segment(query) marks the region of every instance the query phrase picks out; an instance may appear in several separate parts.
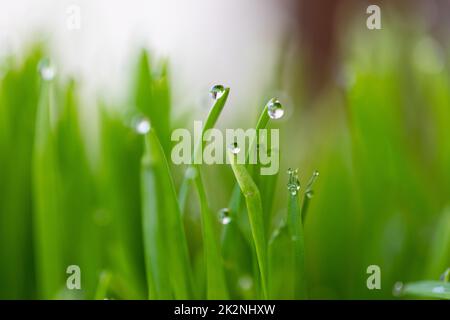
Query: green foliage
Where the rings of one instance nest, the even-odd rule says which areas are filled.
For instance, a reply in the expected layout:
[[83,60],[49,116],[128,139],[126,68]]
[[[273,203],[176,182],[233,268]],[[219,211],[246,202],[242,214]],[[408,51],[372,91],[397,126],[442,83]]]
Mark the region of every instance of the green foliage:
[[[450,191],[450,138],[447,132],[450,121],[448,67],[438,73],[428,73],[419,65],[408,60],[409,53],[396,42],[408,41],[388,32],[385,37],[369,41],[357,34],[344,62],[354,79],[343,88],[324,93],[315,110],[306,110],[297,96],[300,106],[288,121],[272,121],[267,114],[267,104],[260,114],[255,129],[279,126],[281,134],[281,175],[260,176],[258,165],[238,165],[230,153],[231,165],[207,167],[195,164],[187,169],[184,178],[170,162],[172,121],[171,90],[167,61],[159,62],[144,51],[140,54],[129,100],[113,105],[98,104],[98,124],[86,120],[76,80],[66,81],[59,75],[52,81],[40,80],[36,69],[43,52],[37,47],[22,61],[12,59],[0,81],[0,298],[166,299],[353,298],[392,298],[391,289],[397,281],[404,281],[403,297],[448,299],[448,282],[435,281],[450,264],[450,225],[448,195]],[[304,174],[317,166],[322,177],[313,190],[310,182],[297,193],[286,192],[286,164],[300,168],[300,181],[307,182]],[[230,92],[228,88],[214,102],[204,122],[202,139],[206,130],[215,127],[222,113],[233,114],[233,108],[225,108]],[[80,265],[82,274],[82,291],[66,290],[66,270],[69,265]],[[367,290],[365,269],[372,264],[381,266],[382,290]],[[152,128],[144,135],[137,133],[132,119],[148,119]],[[215,212],[222,207],[228,208],[230,221],[221,225]],[[206,145],[203,139],[196,142],[193,156]],[[399,52],[382,51],[395,45]]]

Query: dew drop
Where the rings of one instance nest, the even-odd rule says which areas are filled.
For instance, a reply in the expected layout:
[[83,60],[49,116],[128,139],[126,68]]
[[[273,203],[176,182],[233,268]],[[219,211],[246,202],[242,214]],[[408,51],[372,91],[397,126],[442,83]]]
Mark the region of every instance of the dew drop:
[[223,208],[219,210],[219,216],[220,222],[224,225],[226,225],[230,223],[231,222],[230,211],[228,208]]
[[187,179],[194,180],[197,176],[197,169],[194,167],[191,167],[187,168],[185,175]]
[[393,295],[398,297],[399,296],[401,295],[403,291],[404,285],[402,282],[397,282],[394,284],[393,291]]
[[237,142],[234,142],[229,145],[229,150],[234,154],[238,154],[240,151],[241,150]]
[[219,99],[223,95],[225,91],[225,87],[222,85],[214,85],[210,90],[211,97],[215,100]]
[[243,275],[245,276],[240,277],[238,281],[238,283],[239,287],[245,291],[246,291],[250,290],[253,286],[253,281],[251,277],[252,276],[247,275]]
[[267,106],[268,108],[268,114],[271,119],[278,119],[282,118],[284,114],[284,110],[282,105],[281,104],[277,99],[274,98],[269,101]]
[[54,79],[56,72],[55,68],[52,64],[48,58],[45,58],[41,60],[38,65],[38,70],[41,77],[44,81],[50,81]]
[[150,123],[148,119],[144,117],[143,117],[136,120],[134,125],[136,132],[143,135],[148,133],[150,130]]
[[300,183],[298,179],[298,171],[297,169],[293,170],[292,168],[289,168],[287,172],[289,176],[288,184],[287,185],[288,191],[289,191],[291,195],[295,196],[300,188]]

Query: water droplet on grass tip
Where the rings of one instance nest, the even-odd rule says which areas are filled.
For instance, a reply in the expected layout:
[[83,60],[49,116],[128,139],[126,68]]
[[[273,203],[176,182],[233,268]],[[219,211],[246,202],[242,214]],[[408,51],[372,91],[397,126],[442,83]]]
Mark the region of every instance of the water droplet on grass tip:
[[238,154],[240,151],[241,150],[238,144],[236,143],[238,142],[234,142],[230,144],[228,148],[229,148],[230,151],[234,154]]
[[215,85],[210,89],[210,93],[213,99],[216,100],[218,99],[224,94],[225,90],[224,86],[220,85]]
[[402,294],[404,286],[402,282],[397,282],[394,284],[393,291],[393,295],[398,297],[399,296]]
[[38,65],[38,70],[41,77],[44,81],[51,81],[55,77],[56,71],[55,67],[52,64],[48,58],[45,58],[41,60]]
[[277,99],[273,98],[268,103],[268,114],[271,119],[279,119],[284,116],[284,111],[283,107],[279,101]]
[[230,211],[228,208],[223,208],[219,210],[219,218],[221,223],[225,225],[230,223],[231,222]]
[[144,117],[145,118],[140,118],[136,120],[135,125],[135,130],[140,134],[147,134],[150,130],[150,123],[148,119]]
[[314,195],[314,191],[310,190],[308,191],[306,191],[305,194],[308,199],[314,198],[313,197]]
[[298,179],[298,171],[297,169],[293,170],[294,169],[289,168],[287,172],[289,176],[287,187],[291,195],[295,196],[300,188],[300,183]]

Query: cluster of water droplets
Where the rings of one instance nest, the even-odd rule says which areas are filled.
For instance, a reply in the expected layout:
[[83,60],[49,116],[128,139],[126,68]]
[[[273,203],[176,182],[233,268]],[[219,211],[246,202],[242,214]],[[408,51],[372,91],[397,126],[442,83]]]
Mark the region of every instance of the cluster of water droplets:
[[271,119],[279,119],[283,117],[284,113],[284,109],[282,105],[277,98],[273,98],[268,102],[267,106],[267,110],[268,114]]
[[287,187],[291,195],[295,196],[298,192],[300,189],[300,183],[298,177],[298,170],[296,169],[289,168],[287,172],[289,176]]
[[45,81],[49,81],[53,80],[56,74],[56,70],[54,65],[51,62],[49,58],[44,58],[39,62],[38,67],[38,71],[42,80],[43,79]]
[[230,223],[232,219],[231,220],[230,211],[228,208],[223,208],[219,210],[219,219],[221,223],[221,224],[226,225]]

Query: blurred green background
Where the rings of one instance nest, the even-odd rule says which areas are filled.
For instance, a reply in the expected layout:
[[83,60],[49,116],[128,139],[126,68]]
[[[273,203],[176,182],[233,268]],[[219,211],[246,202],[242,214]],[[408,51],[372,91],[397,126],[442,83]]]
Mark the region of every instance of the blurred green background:
[[[259,183],[269,237],[286,216],[288,167],[298,168],[303,190],[314,169],[320,172],[304,226],[306,275],[308,297],[319,299],[369,299],[394,298],[392,290],[395,283],[437,279],[450,265],[450,55],[448,38],[437,37],[421,24],[391,17],[381,30],[371,31],[365,28],[365,20],[354,18],[338,31],[335,68],[321,89],[310,93],[309,81],[315,67],[306,64],[307,51],[289,49],[294,40],[290,37],[280,46],[279,59],[269,85],[259,90],[252,106],[225,106],[218,128],[251,128],[268,99],[278,92],[286,110],[286,117],[270,125],[280,129],[280,173],[271,179],[275,186],[263,181]],[[52,54],[43,43],[27,48],[22,54],[2,58],[0,77],[0,299],[67,298],[146,299],[149,295],[149,279],[146,270],[142,220],[143,202],[141,179],[141,159],[144,153],[144,138],[135,131],[136,117],[147,117],[155,129],[169,163],[178,193],[186,167],[174,166],[170,160],[170,130],[180,127],[192,128],[192,121],[205,118],[207,110],[191,109],[182,112],[172,106],[171,79],[178,75],[169,60],[158,59],[145,51],[134,53],[138,60],[124,84],[130,87],[128,97],[115,103],[94,97],[90,102],[98,116],[93,118],[81,112],[83,101],[79,93],[84,82],[59,73],[50,81],[43,80],[38,71]],[[233,237],[231,249],[223,240],[224,228],[216,212],[227,206],[236,181],[228,165],[204,166],[202,170],[214,227],[221,248],[230,298],[256,298],[258,289],[251,256],[251,242],[245,208],[239,208],[239,231]],[[194,298],[206,298],[204,250],[201,221],[195,193],[188,191],[186,207],[182,216],[194,281]],[[283,290],[290,277],[289,270],[283,270],[283,249],[281,245],[280,256],[273,258],[276,272],[270,275],[272,298],[293,298]],[[66,290],[66,267],[79,264],[82,276],[82,290]],[[381,290],[367,290],[368,265],[378,265],[381,269]],[[236,116],[240,108],[245,108],[245,117]],[[146,201],[157,201],[157,194]]]

